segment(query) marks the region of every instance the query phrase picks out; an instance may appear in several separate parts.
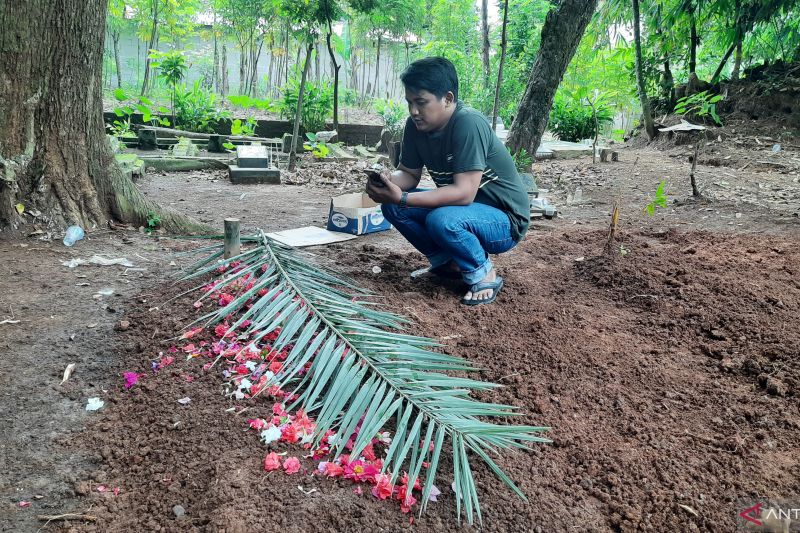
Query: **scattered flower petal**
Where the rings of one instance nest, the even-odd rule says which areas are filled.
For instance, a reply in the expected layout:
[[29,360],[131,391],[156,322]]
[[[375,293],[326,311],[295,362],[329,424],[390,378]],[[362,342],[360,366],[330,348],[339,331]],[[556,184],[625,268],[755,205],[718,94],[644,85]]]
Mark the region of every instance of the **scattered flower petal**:
[[284,471],[288,474],[292,474],[297,473],[300,469],[300,463],[298,458],[294,457],[288,457],[284,462]]
[[273,471],[279,469],[281,466],[280,457],[275,452],[271,452],[264,458],[264,469],[267,471]]

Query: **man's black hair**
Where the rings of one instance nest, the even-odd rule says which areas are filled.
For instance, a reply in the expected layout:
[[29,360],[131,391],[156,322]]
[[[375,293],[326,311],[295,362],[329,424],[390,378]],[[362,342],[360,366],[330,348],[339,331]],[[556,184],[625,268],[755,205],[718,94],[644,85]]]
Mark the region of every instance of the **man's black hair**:
[[400,78],[405,87],[415,92],[425,90],[433,94],[439,99],[445,96],[451,90],[456,100],[458,96],[458,78],[454,64],[444,57],[428,57],[413,62],[401,73]]

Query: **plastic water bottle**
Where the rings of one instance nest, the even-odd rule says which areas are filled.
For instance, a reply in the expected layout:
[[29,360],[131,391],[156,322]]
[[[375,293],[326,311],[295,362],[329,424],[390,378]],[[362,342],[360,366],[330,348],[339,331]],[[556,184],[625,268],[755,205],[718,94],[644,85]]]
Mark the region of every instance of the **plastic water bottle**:
[[85,235],[84,230],[79,226],[75,225],[67,228],[65,236],[63,240],[64,245],[68,247],[73,246],[75,242],[83,239]]

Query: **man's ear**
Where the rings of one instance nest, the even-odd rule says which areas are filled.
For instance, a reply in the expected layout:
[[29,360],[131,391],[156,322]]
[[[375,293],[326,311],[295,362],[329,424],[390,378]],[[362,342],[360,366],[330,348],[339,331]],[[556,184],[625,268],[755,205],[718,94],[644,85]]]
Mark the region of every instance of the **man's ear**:
[[452,91],[449,91],[444,95],[445,103],[449,105],[454,103],[455,101],[455,97]]

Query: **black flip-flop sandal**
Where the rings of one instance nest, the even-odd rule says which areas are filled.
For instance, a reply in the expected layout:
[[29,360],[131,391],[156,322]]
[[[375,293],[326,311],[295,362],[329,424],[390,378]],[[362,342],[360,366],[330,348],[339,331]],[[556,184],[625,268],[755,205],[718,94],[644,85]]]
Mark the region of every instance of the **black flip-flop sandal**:
[[478,300],[462,298],[461,303],[470,306],[489,304],[495,301],[503,286],[503,278],[499,276],[493,282],[480,282],[475,284],[470,287],[470,292],[473,294],[484,290],[491,289],[493,292],[490,298]]

